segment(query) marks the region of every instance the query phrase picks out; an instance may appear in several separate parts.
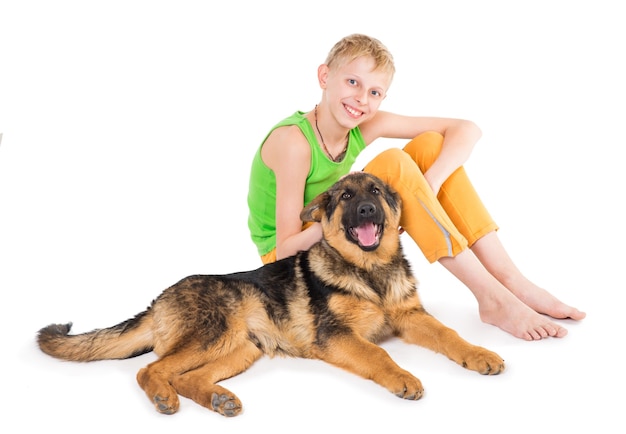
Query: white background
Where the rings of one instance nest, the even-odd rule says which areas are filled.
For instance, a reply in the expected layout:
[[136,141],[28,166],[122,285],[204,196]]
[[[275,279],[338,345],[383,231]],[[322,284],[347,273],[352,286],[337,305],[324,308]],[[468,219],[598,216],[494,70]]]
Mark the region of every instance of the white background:
[[[4,1],[0,1],[0,256],[2,383],[0,428],[4,432],[250,432],[258,430],[274,432],[458,432],[624,432],[623,308],[624,298],[624,121],[626,117],[625,14],[620,1],[316,1]],[[254,268],[260,264],[246,227],[248,167],[254,152],[272,125],[296,110],[310,110],[320,98],[315,70],[336,40],[357,31],[380,38],[394,54],[398,72],[382,109],[409,114],[469,118],[478,123],[484,133],[466,168],[501,229],[499,234],[522,270],[565,301],[589,312],[583,323],[562,322],[571,332],[566,338],[527,343],[480,322],[474,297],[438,264],[429,265],[408,238],[403,238],[428,310],[467,339],[494,350],[506,359],[508,370],[498,377],[484,377],[456,366],[442,356],[392,340],[382,344],[397,362],[423,380],[427,392],[421,401],[402,401],[377,385],[314,360],[263,359],[246,372],[222,383],[241,397],[246,411],[237,418],[226,419],[183,398],[179,414],[159,415],[135,381],[136,370],[155,359],[152,354],[129,360],[81,364],[56,361],[40,352],[35,345],[36,331],[50,323],[73,321],[75,333],[113,325],[142,311],[163,289],[190,273],[223,273]],[[364,159],[395,143],[382,142],[363,154]]]

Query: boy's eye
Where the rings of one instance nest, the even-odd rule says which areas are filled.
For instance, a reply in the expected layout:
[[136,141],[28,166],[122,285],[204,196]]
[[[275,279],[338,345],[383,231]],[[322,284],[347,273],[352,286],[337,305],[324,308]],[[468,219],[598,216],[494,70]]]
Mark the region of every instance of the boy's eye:
[[376,90],[372,90],[371,93],[372,95],[376,97],[380,97],[382,96],[382,92]]
[[357,83],[355,79],[348,79],[348,83],[351,85],[356,85]]

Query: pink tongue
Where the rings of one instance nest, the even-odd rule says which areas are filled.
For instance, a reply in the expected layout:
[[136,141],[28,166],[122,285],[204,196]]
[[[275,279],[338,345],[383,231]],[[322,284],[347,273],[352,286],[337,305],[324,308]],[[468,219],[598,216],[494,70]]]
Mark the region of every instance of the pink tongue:
[[372,245],[376,243],[376,226],[372,223],[366,223],[356,228],[357,236],[360,244],[364,246],[368,246]]

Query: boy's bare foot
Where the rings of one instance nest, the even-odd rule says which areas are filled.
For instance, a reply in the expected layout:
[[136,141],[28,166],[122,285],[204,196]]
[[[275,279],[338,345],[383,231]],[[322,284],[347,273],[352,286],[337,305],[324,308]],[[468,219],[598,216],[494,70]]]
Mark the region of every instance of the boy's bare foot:
[[481,319],[484,322],[498,327],[516,337],[530,341],[533,340],[538,340],[549,337],[564,337],[568,333],[567,329],[551,321],[546,317],[538,313],[517,298],[509,292],[508,294],[501,293],[502,297],[496,299],[486,300],[479,300],[479,311]]

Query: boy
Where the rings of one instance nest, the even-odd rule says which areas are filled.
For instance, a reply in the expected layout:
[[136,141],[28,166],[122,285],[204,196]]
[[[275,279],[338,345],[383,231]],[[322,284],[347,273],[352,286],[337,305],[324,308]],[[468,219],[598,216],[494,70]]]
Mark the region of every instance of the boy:
[[378,110],[395,74],[394,58],[381,42],[365,35],[355,34],[344,38],[333,47],[324,63],[318,67],[318,81],[323,93],[320,102],[310,112],[297,112],[276,125],[265,138],[253,160],[248,198],[250,213],[248,222],[252,238],[265,264],[309,248],[322,237],[320,223],[303,226],[299,214],[304,205],[348,172],[361,151],[379,137],[411,140],[403,149],[388,149],[377,156],[363,169],[385,180],[398,191],[403,201],[401,226],[417,244],[430,263],[437,261],[469,288],[478,301],[481,321],[497,326],[516,337],[528,340],[565,336],[568,331],[542,314],[557,318],[584,319],[585,313],[565,304],[527,279],[514,264],[497,236],[497,227],[472,186],[462,166],[482,133],[473,122],[457,119],[404,116]]

